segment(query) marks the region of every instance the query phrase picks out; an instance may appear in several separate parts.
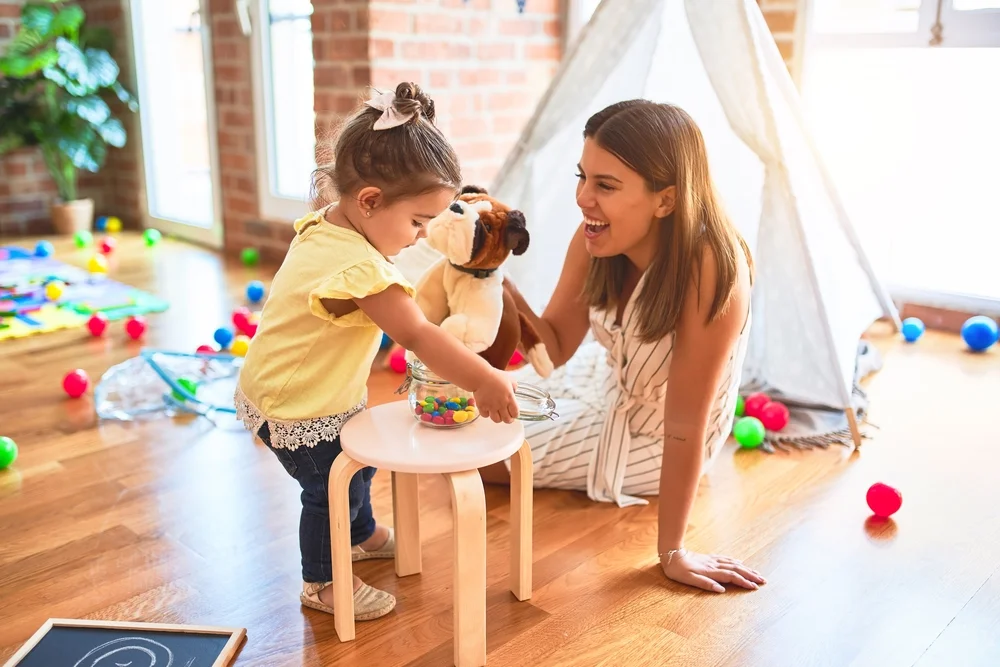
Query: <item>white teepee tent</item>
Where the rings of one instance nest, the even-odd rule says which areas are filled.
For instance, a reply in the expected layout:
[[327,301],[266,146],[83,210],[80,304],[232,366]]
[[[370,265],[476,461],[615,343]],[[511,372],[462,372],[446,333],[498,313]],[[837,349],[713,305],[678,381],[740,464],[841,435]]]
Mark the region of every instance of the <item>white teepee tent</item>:
[[[833,411],[834,422],[822,417],[802,435],[847,434],[859,445],[853,393],[860,335],[884,314],[899,324],[898,312],[874,274],[811,141],[800,114],[797,93],[755,0],[604,0],[575,43],[490,190],[493,196],[524,211],[532,237],[529,252],[508,262],[507,270],[533,307],[541,309],[554,290],[569,241],[581,217],[575,204],[576,170],[583,143],[582,130],[589,115],[614,102],[635,97],[676,104],[693,116],[705,136],[714,179],[727,210],[753,249],[758,274],[753,293],[753,327],[744,370],[744,386],[766,390],[791,404]],[[415,272],[431,258],[420,249],[402,260],[403,271]]]

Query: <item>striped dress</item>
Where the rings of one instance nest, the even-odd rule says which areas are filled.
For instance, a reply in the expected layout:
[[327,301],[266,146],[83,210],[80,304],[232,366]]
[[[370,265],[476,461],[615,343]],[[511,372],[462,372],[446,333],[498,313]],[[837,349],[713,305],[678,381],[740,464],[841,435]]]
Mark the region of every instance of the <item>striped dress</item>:
[[[639,496],[658,495],[663,452],[663,409],[673,347],[672,334],[650,344],[638,340],[634,300],[641,290],[637,285],[624,311],[621,325],[615,324],[615,311],[590,310],[591,334],[570,361],[543,380],[528,366],[515,373],[516,380],[546,389],[554,398],[559,418],[553,421],[525,423],[526,436],[533,452],[535,488],[586,490],[590,499],[624,506],[648,503]],[[749,338],[750,320],[749,314],[730,358],[711,413],[705,444],[705,469],[714,461],[731,432],[740,383],[740,376]]]

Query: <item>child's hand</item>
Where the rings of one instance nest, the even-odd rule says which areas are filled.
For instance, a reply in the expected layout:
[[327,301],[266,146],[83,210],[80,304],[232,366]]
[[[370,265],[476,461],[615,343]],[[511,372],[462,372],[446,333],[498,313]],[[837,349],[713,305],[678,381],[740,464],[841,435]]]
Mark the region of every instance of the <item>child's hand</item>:
[[[745,566],[742,562],[727,557],[703,554],[682,550],[669,559],[661,558],[661,568],[667,577],[680,583],[710,591],[721,593],[727,590],[721,585],[727,583],[753,590],[766,583],[765,579],[757,572]],[[669,564],[663,561],[668,560]]]
[[505,372],[495,369],[491,369],[487,376],[482,382],[474,393],[476,404],[481,415],[492,420],[497,423],[510,423],[519,416],[518,408],[514,392],[516,388],[516,382]]

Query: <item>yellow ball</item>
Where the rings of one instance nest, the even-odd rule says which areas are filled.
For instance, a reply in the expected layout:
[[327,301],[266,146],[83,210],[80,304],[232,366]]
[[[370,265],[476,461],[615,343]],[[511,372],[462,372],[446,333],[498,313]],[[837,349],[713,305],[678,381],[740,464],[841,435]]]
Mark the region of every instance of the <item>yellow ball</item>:
[[230,352],[236,356],[245,356],[248,350],[250,342],[250,338],[244,335],[237,335],[231,345]]
[[454,411],[453,418],[456,423],[463,423],[470,419],[471,415],[464,411]]
[[51,282],[46,285],[45,290],[46,297],[51,301],[57,301],[63,293],[66,286],[63,282],[57,280]]
[[106,258],[102,255],[97,254],[91,257],[88,263],[88,270],[92,273],[106,273],[108,268]]
[[106,224],[106,229],[108,232],[115,233],[120,232],[122,228],[122,223],[120,219],[116,217],[112,216],[107,219]]

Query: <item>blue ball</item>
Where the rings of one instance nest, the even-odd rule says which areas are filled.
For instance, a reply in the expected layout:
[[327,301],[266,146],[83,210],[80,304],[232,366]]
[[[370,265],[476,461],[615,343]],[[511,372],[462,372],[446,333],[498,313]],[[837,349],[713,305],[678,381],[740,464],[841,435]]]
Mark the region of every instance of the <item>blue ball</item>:
[[982,351],[987,349],[996,343],[1000,334],[996,321],[989,317],[980,315],[969,318],[963,325],[961,333],[963,339],[970,349],[977,351]]
[[108,216],[99,216],[95,221],[95,229],[102,232],[107,230]]
[[54,252],[54,247],[52,243],[48,241],[39,241],[36,246],[34,253],[36,257],[42,258],[51,256]]
[[393,341],[391,339],[387,334],[383,333],[380,345],[380,350],[385,350],[391,347]]
[[219,327],[214,333],[213,337],[221,349],[228,349],[234,338],[234,334],[232,330],[226,327]]
[[921,337],[925,330],[925,324],[918,318],[914,317],[910,317],[905,319],[902,323],[901,333],[907,342],[914,342]]
[[260,281],[254,280],[247,285],[246,292],[247,299],[252,303],[258,303],[264,298],[266,290],[262,282]]

